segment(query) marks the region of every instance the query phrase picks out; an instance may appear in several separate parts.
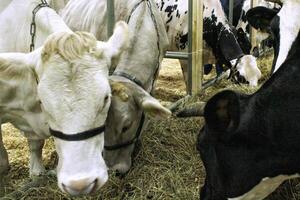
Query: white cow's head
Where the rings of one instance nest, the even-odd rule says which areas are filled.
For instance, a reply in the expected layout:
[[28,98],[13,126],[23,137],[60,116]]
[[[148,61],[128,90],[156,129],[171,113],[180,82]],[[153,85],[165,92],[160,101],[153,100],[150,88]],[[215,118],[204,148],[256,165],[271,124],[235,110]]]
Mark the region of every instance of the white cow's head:
[[111,100],[111,92],[108,80],[108,71],[113,58],[119,57],[122,50],[127,46],[128,36],[128,32],[127,25],[123,22],[119,22],[116,26],[114,33],[108,42],[97,42],[95,38],[91,34],[83,32],[71,33],[55,33],[48,38],[43,47],[41,57],[37,67],[38,83],[38,97],[40,98],[42,109],[46,116],[47,122],[51,130],[50,131],[54,136],[55,144],[59,159],[57,169],[58,185],[64,191],[72,195],[87,194],[99,189],[108,179],[107,168],[101,154],[103,150],[104,142],[104,126]]
[[132,161],[131,160],[132,155],[135,145],[136,140],[137,140],[142,128],[140,122],[143,111],[146,116],[157,119],[161,119],[170,116],[171,112],[160,104],[159,101],[154,98],[141,87],[130,81],[123,81],[116,79],[118,77],[111,77],[112,97],[112,101],[107,120],[107,127],[105,137],[105,141],[104,158],[108,167],[121,173],[125,173],[130,169]]
[[238,60],[236,61],[238,62],[236,66],[236,67],[240,75],[245,78],[246,81],[248,81],[250,86],[257,86],[258,82],[258,81],[261,77],[261,72],[258,67],[257,64],[256,59],[254,56],[250,55],[245,55]]

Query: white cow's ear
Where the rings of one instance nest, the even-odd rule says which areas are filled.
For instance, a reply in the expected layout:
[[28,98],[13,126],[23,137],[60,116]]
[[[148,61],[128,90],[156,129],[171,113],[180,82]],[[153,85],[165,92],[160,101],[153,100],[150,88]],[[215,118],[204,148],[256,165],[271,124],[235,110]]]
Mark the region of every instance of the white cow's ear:
[[107,50],[106,48],[107,55],[113,59],[120,57],[121,53],[126,49],[128,48],[129,42],[129,34],[128,25],[123,21],[118,21],[115,26],[113,35],[111,36],[107,42]]
[[148,96],[142,100],[141,106],[143,109],[146,115],[152,118],[156,119],[160,119],[167,118],[171,116],[171,111],[168,109],[164,107],[160,104],[158,100],[149,95],[150,96]]
[[30,59],[31,57],[27,56],[30,54],[18,53],[1,53],[0,56],[0,74],[4,77],[10,79],[23,80],[36,82],[37,77],[36,75],[34,66],[35,62],[34,62]]
[[169,117],[171,115],[171,111],[160,104],[160,102],[144,90],[140,88],[138,88],[133,94],[135,101],[143,110],[145,114],[151,118],[156,119],[161,119]]

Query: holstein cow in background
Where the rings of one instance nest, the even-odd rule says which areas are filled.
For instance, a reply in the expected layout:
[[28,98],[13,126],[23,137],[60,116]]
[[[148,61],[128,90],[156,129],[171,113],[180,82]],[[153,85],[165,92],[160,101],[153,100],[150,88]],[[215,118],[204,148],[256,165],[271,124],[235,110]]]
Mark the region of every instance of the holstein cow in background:
[[[170,116],[170,111],[162,106],[158,101],[149,94],[153,90],[153,85],[158,74],[159,68],[168,44],[168,40],[164,25],[157,8],[155,4],[152,0],[145,1],[135,0],[117,0],[115,3],[115,14],[117,20],[126,20],[129,26],[130,36],[130,43],[129,47],[123,54],[110,79],[112,90],[112,101],[108,116],[106,125],[104,158],[108,167],[123,173],[127,172],[130,168],[132,163],[132,153],[140,136],[146,127],[145,116],[158,119]],[[98,39],[106,37],[106,31],[107,21],[105,16],[106,4],[107,0],[70,0],[61,14],[65,22],[74,30],[84,30],[94,33]]]
[[[204,30],[203,35],[205,43],[204,54],[203,56],[205,64],[224,63],[230,68],[236,68],[240,75],[244,77],[248,81],[250,85],[257,85],[258,80],[261,76],[261,73],[257,66],[255,57],[251,55],[245,55],[239,45],[223,11],[219,0],[204,0]],[[158,7],[163,18],[170,42],[169,50],[182,51],[187,51],[188,25],[188,1],[184,0],[156,0]],[[185,80],[187,80],[187,61],[181,61],[181,65],[185,76]]]
[[231,91],[222,91],[209,100],[205,108],[204,113],[206,124],[200,132],[197,145],[206,170],[205,185],[201,188],[200,199],[205,200],[262,200],[272,192],[285,180],[299,176],[300,170],[300,126],[299,122],[300,114],[300,95],[300,0],[286,0],[278,14],[268,21],[271,25],[271,30],[276,40],[279,51],[276,71],[266,83],[253,95],[244,95]]
[[[23,131],[29,142],[30,152],[30,175],[38,175],[44,172],[42,161],[42,148],[44,139],[53,134],[59,160],[57,170],[58,186],[64,191],[72,195],[87,194],[97,190],[108,180],[107,169],[101,154],[104,146],[104,126],[110,104],[111,92],[108,79],[108,72],[112,59],[116,59],[126,47],[128,42],[128,28],[125,22],[117,23],[115,32],[108,42],[98,42],[92,34],[84,32],[72,32],[52,9],[45,7],[38,12],[35,19],[37,37],[36,44],[40,45],[48,37],[44,45],[31,53],[6,53],[0,54],[0,119],[2,123],[11,122],[14,126]],[[40,2],[32,1],[13,0],[0,14],[0,49],[10,51],[22,50],[26,51],[29,47],[30,42],[29,29],[32,18],[31,12]],[[0,172],[4,173],[8,167],[7,153],[1,140],[0,145]]]
[[[266,40],[269,36],[259,31],[256,34],[256,41],[258,45],[253,47],[250,41],[250,27],[246,17],[246,13],[251,7],[251,0],[236,0],[234,1],[233,10],[233,20],[231,25],[235,28],[232,29],[242,50],[244,54],[251,54],[257,57],[259,56],[259,47],[262,42],[264,42],[267,44],[271,43],[271,40]],[[225,13],[227,18],[229,18],[229,0],[220,0],[223,9]],[[269,8],[274,7],[274,3],[267,2],[263,0],[258,0],[257,4],[258,6],[262,6],[269,7]],[[212,65],[211,64],[207,64],[204,69],[204,73],[207,74],[212,69]],[[216,68],[217,74],[220,74],[223,70],[223,69],[222,65],[218,64],[216,64]]]
[[[237,25],[236,26],[237,31],[238,29],[239,35],[243,32],[245,32],[246,33],[248,38],[250,38],[250,25],[246,16],[246,14],[251,8],[251,0],[244,0],[244,4],[243,2],[241,17]],[[272,40],[269,36],[269,35],[259,30],[256,33],[256,42],[257,46],[254,46],[252,49],[252,54],[258,57],[260,52],[259,50],[261,47],[261,45],[263,49],[265,45],[266,46],[271,47],[272,45]],[[280,10],[280,6],[275,4],[275,3],[268,2],[264,0],[258,0],[256,7],[259,6],[268,8],[276,10]]]
[[[273,42],[274,53],[274,57],[271,72],[274,73],[278,70],[281,65],[286,58],[289,50],[293,41],[293,39],[297,33],[298,26],[294,24],[291,19],[291,23],[287,24],[287,27],[283,27],[278,25],[279,21],[277,18],[278,23],[274,18],[280,10],[276,9],[272,9],[264,7],[257,7],[250,9],[247,13],[247,18],[250,24],[255,28],[264,33],[268,36],[271,35]],[[285,14],[290,17],[292,15],[287,15],[287,13],[280,12],[279,17],[284,18],[280,16]],[[278,27],[278,29],[274,31],[274,27]],[[283,38],[280,35],[284,36],[284,41],[282,43]],[[290,4],[285,3],[285,7],[286,6]],[[294,30],[296,31],[289,31]]]

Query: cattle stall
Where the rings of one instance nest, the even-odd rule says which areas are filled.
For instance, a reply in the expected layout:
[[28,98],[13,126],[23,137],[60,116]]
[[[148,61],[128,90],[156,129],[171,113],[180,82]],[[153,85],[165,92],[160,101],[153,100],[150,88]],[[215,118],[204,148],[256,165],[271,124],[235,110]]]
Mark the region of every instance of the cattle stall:
[[[198,132],[204,123],[202,118],[179,119],[174,116],[169,119],[164,121],[151,121],[141,141],[141,150],[134,155],[136,161],[132,168],[125,177],[110,171],[110,180],[101,190],[92,196],[80,197],[71,197],[63,193],[57,188],[55,176],[50,173],[46,175],[48,179],[40,178],[32,180],[28,178],[28,149],[26,139],[20,135],[19,131],[9,124],[2,125],[4,135],[4,143],[9,153],[11,168],[5,182],[4,189],[1,195],[1,185],[3,180],[0,180],[0,200],[11,199],[75,199],[90,200],[94,199],[131,200],[151,199],[156,200],[174,199],[185,200],[194,200],[199,199],[199,186],[204,184],[205,171],[197,151],[195,147],[195,143]],[[164,105],[169,106],[186,96],[185,84],[182,79],[181,69],[176,59],[167,59],[163,61],[162,68],[157,82],[157,86],[154,90],[154,94]],[[197,100],[205,101],[211,96],[219,91],[226,89],[238,90],[248,94],[255,91],[260,87],[252,88],[242,85],[236,85],[227,80],[221,80],[218,83],[211,86],[197,96]],[[300,182],[295,180],[288,182],[275,193],[265,200],[281,200],[285,199],[294,200],[300,199]],[[57,157],[55,153],[53,139],[47,139],[43,153],[43,159],[47,169],[53,169],[57,162]],[[272,55],[268,55],[258,60],[263,73],[263,77],[260,81],[260,84],[267,79],[272,61]],[[20,187],[25,183],[30,182],[26,187]],[[8,195],[3,198],[1,198],[2,195]],[[108,2],[113,2],[113,0],[108,0]]]
[[[135,156],[135,161],[132,168],[127,175],[123,177],[111,172],[109,182],[98,192],[94,196],[88,197],[80,197],[74,198],[82,200],[103,199],[121,200],[119,199],[137,200],[146,199],[165,200],[163,199],[194,200],[199,199],[199,186],[204,184],[205,172],[197,151],[195,147],[195,143],[198,132],[204,123],[203,118],[180,119],[172,116],[169,120],[151,121],[141,141],[141,149]],[[63,193],[57,188],[55,177],[49,174],[42,184],[38,187],[27,187],[26,190],[20,191],[22,185],[28,181],[28,146],[25,138],[20,135],[19,131],[9,124],[6,124],[2,126],[4,137],[4,143],[9,155],[11,168],[6,178],[5,195],[8,195],[13,192],[18,198],[14,199],[64,199],[68,200],[75,199]],[[162,67],[155,90],[155,97],[159,99],[164,105],[169,105],[185,96],[185,85],[182,79],[181,69],[176,59],[167,59],[163,61]],[[288,182],[275,193],[265,200],[281,200],[285,199],[296,200],[300,199],[299,181],[292,180]],[[251,88],[241,85],[236,85],[227,80],[221,80],[221,82],[207,89],[198,99],[203,101],[219,91],[226,89],[238,90],[247,93],[253,93],[257,88]],[[43,152],[43,158],[46,169],[53,169],[56,164],[57,160],[55,153],[53,140],[47,139]],[[262,81],[266,80],[269,68],[272,62],[272,55],[264,58],[260,58],[259,65],[263,69],[264,75]]]

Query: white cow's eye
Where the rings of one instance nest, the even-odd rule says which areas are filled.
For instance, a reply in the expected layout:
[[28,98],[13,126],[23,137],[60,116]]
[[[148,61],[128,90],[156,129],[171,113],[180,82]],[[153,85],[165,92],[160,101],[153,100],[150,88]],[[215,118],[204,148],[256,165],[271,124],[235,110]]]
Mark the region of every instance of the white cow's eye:
[[104,99],[104,105],[106,105],[109,99],[109,96],[107,94]]

